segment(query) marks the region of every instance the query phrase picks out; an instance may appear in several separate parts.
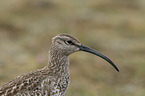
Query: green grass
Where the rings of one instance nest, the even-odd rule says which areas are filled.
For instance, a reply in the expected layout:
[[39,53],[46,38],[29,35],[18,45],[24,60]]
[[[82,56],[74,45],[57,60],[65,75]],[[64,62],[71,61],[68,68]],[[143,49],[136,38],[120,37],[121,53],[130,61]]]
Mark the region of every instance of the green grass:
[[145,26],[145,13],[145,5],[144,0],[109,0],[105,1],[97,0],[82,0],[84,1],[76,0],[59,0],[28,0],[22,1],[16,0],[10,1],[6,0],[4,1],[0,1],[0,86],[19,75],[44,67],[47,63],[48,55],[48,51],[50,47],[52,37],[60,33],[68,33],[73,35],[76,37],[84,44],[99,51],[112,59],[120,69],[119,73],[114,70],[113,67],[103,60],[93,55],[87,53],[79,52],[75,53],[70,56],[70,63],[71,83],[67,92],[65,96],[144,96],[145,94],[144,89],[145,91],[145,58],[144,60],[145,54]]

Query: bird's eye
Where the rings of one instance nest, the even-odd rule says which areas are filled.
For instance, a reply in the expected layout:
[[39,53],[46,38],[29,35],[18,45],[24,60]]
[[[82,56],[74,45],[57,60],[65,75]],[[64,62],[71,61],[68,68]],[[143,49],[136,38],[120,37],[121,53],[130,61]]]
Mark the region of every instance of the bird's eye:
[[72,41],[70,40],[66,41],[67,44],[74,45]]

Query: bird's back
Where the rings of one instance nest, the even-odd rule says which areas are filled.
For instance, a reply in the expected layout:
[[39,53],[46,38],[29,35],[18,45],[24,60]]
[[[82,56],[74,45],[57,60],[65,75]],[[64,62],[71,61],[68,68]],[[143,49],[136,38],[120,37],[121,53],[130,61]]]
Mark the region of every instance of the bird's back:
[[[47,77],[48,79],[48,72],[45,70],[39,69],[41,70],[38,70],[31,72],[30,73],[19,76],[13,80],[12,80],[6,84],[1,87],[0,90],[0,96],[12,96],[17,95],[15,96],[19,95],[18,96],[23,94],[27,94],[25,95],[30,94],[32,95],[37,94],[42,94],[42,92],[43,88],[39,86],[42,86],[43,79],[44,81]],[[45,82],[44,83],[45,85]]]
[[66,90],[68,87],[68,85],[70,81],[70,75],[68,74],[61,75],[61,76],[57,74],[53,74],[52,72],[48,72],[50,71],[46,68],[45,68],[43,69],[42,69],[31,72],[30,73],[19,76],[13,80],[4,85],[0,88],[0,96],[63,96],[65,94]]

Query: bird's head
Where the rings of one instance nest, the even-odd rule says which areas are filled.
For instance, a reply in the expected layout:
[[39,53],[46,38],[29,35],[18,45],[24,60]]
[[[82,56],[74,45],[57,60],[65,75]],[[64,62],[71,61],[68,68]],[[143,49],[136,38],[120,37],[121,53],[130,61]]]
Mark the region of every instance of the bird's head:
[[62,54],[67,55],[69,55],[75,52],[80,50],[79,46],[81,46],[81,45],[80,41],[76,39],[76,38],[71,35],[66,34],[62,33],[63,34],[60,34],[52,38],[52,43],[53,49],[55,46],[55,49],[59,50]]
[[119,70],[115,64],[106,56],[99,52],[84,45],[80,43],[80,41],[76,38],[71,35],[63,33],[58,35],[54,37],[53,37],[52,41],[52,45],[53,47],[51,48],[58,49],[54,51],[58,51],[62,53],[61,54],[69,56],[67,55],[69,55],[75,52],[79,51],[83,51],[91,53],[98,56],[102,58],[108,62],[119,72]]

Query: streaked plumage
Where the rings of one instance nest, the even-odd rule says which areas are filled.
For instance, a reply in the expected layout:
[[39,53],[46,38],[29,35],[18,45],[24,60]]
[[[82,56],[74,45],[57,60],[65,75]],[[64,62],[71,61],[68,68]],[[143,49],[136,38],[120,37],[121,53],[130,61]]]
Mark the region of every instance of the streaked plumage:
[[69,65],[69,63],[68,56],[73,53],[77,51],[85,51],[96,55],[104,59],[110,63],[117,71],[119,71],[115,64],[107,57],[100,53],[94,50],[83,45],[74,37],[70,35],[66,34],[59,34],[52,39],[52,43],[51,48],[49,52],[49,61],[47,66],[42,69],[41,69],[19,76],[13,80],[7,83],[0,88],[0,96],[61,96],[65,95],[67,89],[70,82]]

